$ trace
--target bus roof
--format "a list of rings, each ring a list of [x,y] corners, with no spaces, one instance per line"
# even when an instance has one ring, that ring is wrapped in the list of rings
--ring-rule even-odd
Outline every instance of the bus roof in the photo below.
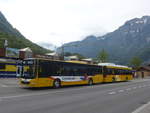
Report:
[[[72,60],[68,61],[64,61],[67,62],[72,63],[85,64],[89,64],[87,62],[75,60]]]
[[[117,65],[113,63],[99,63],[98,65],[102,66],[106,66],[107,67],[112,68],[125,69],[132,69],[132,68],[127,66],[121,65]]]
[[[23,60],[41,60],[52,61],[56,62],[54,61],[59,62],[65,63],[78,64],[89,65],[93,66],[91,65],[95,66],[99,66],[100,65],[90,64],[86,63],[88,62],[74,60],[70,61],[56,60],[49,59],[43,58],[27,58]]]

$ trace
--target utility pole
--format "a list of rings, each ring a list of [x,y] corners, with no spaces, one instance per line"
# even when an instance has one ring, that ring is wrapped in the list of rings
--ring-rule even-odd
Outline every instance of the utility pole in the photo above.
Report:
[[[7,48],[8,44],[8,42],[5,38],[4,44],[4,48]]]
[[[64,46],[62,46],[62,60],[64,60]]]
[[[0,40],[2,41],[3,47],[4,48],[8,47],[8,40],[4,39],[6,38],[1,38]]]
[[[72,46],[77,47],[79,45],[62,45],[61,47],[62,51],[61,49],[62,53],[61,52],[62,57],[62,60],[64,60],[64,57],[65,53],[64,55],[65,51],[65,47],[74,47]]]

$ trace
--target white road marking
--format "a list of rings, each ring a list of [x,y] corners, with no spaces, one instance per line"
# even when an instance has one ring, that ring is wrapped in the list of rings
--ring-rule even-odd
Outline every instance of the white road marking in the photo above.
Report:
[[[6,85],[2,84],[0,84],[1,87],[8,87]]]
[[[129,91],[130,89],[131,91],[131,88],[127,88],[129,89],[125,89]]]
[[[36,96],[45,95],[50,94],[63,93],[67,91],[65,90],[61,91],[63,90],[59,91],[61,90],[58,91],[48,92],[37,93],[27,94],[18,95],[10,96],[2,96],[1,95],[0,100],[7,99],[9,99],[23,97]],[[108,95],[109,94],[112,94],[110,95],[115,94],[117,93],[113,90],[117,90],[117,89],[122,92],[123,91],[125,90],[119,90],[119,88],[115,88],[112,90],[108,90],[104,92],[108,92],[109,91]],[[79,89],[75,89],[67,90],[68,91],[76,91],[81,90],[84,88],[77,88]],[[87,88],[85,85],[84,90],[86,88],[88,89],[92,87],[87,86]],[[14,87],[12,86],[5,86],[7,85],[3,86],[4,87]],[[128,90],[128,91],[132,89],[130,88],[125,89]],[[102,87],[100,86],[93,86],[96,87]],[[2,85],[1,83],[0,85]],[[112,83],[111,85],[113,85]],[[104,86],[106,86],[105,84]]]
[[[116,92],[109,92],[108,94],[113,95],[111,94],[116,94]]]
[[[136,89],[138,87],[133,87],[133,89]]]
[[[120,90],[117,92],[124,92],[124,90]]]
[[[0,99],[10,99],[14,98],[23,97],[36,96],[44,95],[48,94],[59,93],[57,92],[45,92],[41,93],[37,93],[27,94],[20,95],[8,96],[4,96],[0,97]]]
[[[4,88],[9,87],[20,87],[17,85],[10,85],[0,84],[1,87],[6,87]]]
[[[57,91],[49,92],[36,93],[28,94],[17,95],[9,96],[1,96],[0,99],[10,99],[15,98],[24,97],[37,96],[51,94],[62,93],[66,92],[67,91],[66,90],[61,90],[63,91],[58,90]],[[73,89],[67,90],[68,91],[76,91],[81,90],[84,88],[79,88],[77,89]],[[91,87],[86,86],[88,87],[86,87],[85,85],[84,90],[85,88],[90,89]],[[106,90],[108,91],[104,91],[107,92],[112,90]]]
[[[139,86],[140,89],[142,86]]]
[[[36,96],[50,94],[60,93],[67,92],[63,90],[63,91],[47,92],[39,93],[28,94],[22,95],[8,96],[4,97],[0,97],[0,99],[8,99],[22,97],[35,96]],[[115,94],[116,94],[116,92],[111,90],[107,90],[109,91],[113,91],[108,93],[108,94],[112,94],[110,95]],[[72,91],[81,90],[82,88],[78,89],[73,89],[68,91]],[[124,90],[120,90],[117,92],[124,92]],[[125,89],[127,90],[131,90],[131,88],[127,88],[129,89]],[[89,89],[87,88],[91,88],[87,86],[86,88]]]
[[[146,86],[144,85],[142,85],[142,88]]]
[[[0,86],[5,87],[10,87],[8,86],[3,84]]]

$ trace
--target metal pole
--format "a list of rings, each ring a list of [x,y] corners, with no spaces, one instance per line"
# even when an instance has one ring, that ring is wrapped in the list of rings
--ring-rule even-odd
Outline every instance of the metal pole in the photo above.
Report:
[[[62,56],[63,61],[64,59],[65,53],[65,49],[64,51],[65,47],[70,47],[72,46],[73,48],[73,46],[76,47],[78,45],[66,45],[68,46],[62,45],[61,49],[62,47],[62,54],[61,52]]]
[[[64,46],[62,46],[62,60],[64,60]]]

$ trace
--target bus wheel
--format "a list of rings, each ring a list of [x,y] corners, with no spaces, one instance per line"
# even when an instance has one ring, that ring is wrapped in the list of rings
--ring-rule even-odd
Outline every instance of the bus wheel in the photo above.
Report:
[[[93,80],[91,79],[88,80],[88,84],[89,86],[93,85]]]
[[[61,81],[59,79],[55,79],[57,80],[54,80],[53,85],[54,88],[60,88],[61,86]]]

